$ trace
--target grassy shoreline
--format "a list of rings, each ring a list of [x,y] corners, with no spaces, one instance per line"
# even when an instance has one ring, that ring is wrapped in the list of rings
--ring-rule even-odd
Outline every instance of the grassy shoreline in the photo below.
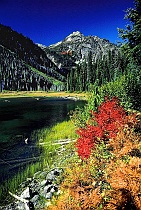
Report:
[[[0,98],[6,98],[27,97],[74,97],[78,98],[82,100],[87,100],[88,96],[88,93],[84,92],[80,93],[74,92],[72,93],[63,91],[57,92],[53,92],[49,91],[51,92],[41,91],[5,91],[0,93]]]
[[[20,189],[19,186],[24,182],[26,182],[28,178],[33,178],[35,173],[41,171],[50,170],[56,167],[61,167],[66,164],[64,163],[66,162],[69,155],[70,155],[70,150],[72,154],[72,148],[73,140],[76,139],[75,126],[70,120],[66,121],[64,121],[57,124],[49,128],[47,128],[39,129],[33,132],[31,138],[37,138],[38,140],[35,146],[42,147],[42,153],[40,156],[39,160],[31,162],[24,168],[26,169],[22,169],[22,164],[21,167],[22,170],[17,173],[14,177],[8,179],[2,183],[0,183],[0,202],[4,205],[6,205],[14,200],[12,199],[8,192],[9,191],[16,193],[17,188],[19,188],[19,192],[21,191],[22,193],[22,186]],[[68,144],[66,144],[62,145],[62,141],[66,139],[67,142],[68,140]]]
[[[27,179],[27,177],[33,177],[34,173],[35,173],[40,170],[44,170],[44,168],[53,168],[57,166],[61,166],[66,164],[68,158],[72,152],[72,148],[73,140],[76,139],[75,127],[73,123],[69,120],[70,121],[64,121],[53,126],[53,127],[41,129],[38,130],[31,135],[35,135],[38,140],[38,146],[43,148],[43,153],[40,158],[40,160],[34,163],[29,164],[24,170],[18,173],[12,178],[0,185],[0,195],[1,193],[0,200],[4,202],[2,203],[8,202],[12,201],[10,195],[9,197],[8,191],[16,192],[16,190],[21,183]],[[5,98],[11,98],[32,97],[43,97],[47,98],[56,97],[72,97],[77,98],[81,100],[87,100],[89,94],[85,93],[79,93],[59,92],[55,92],[33,91],[29,91],[31,92],[23,91],[18,92],[14,91],[8,91],[6,92],[0,93],[0,99]],[[63,139],[66,139],[66,141],[70,140],[70,144],[64,146],[64,148],[67,147],[67,149],[63,149],[62,153],[60,149],[59,151],[59,156],[57,152],[59,148],[63,148],[61,145]],[[57,161],[53,162],[55,158]],[[61,130],[62,132],[59,131]],[[71,142],[72,139],[72,143]]]

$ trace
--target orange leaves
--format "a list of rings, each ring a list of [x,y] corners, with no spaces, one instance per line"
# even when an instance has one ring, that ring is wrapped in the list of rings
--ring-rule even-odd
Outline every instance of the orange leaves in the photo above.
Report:
[[[136,209],[141,209],[141,202],[140,198],[141,186],[141,171],[137,170],[137,168],[132,169],[129,164],[127,164],[120,162],[118,167],[113,170],[111,170],[111,173],[109,173],[110,177],[108,179],[112,188],[112,189],[109,193],[109,194],[111,198],[109,202],[109,205],[113,203],[115,204],[122,209],[125,209],[120,207],[124,206],[128,205],[130,207],[127,209],[132,209],[131,206],[134,201],[135,210]],[[122,194],[123,190],[126,192],[128,192],[128,195]],[[125,202],[125,197],[128,197],[128,198]],[[129,198],[129,193],[130,195],[130,200]],[[131,199],[132,197],[132,201],[131,203]],[[113,167],[111,168],[113,169]],[[122,201],[122,205],[121,203]]]
[[[124,129],[124,130],[121,128],[116,138],[109,141],[108,144],[109,147],[112,147],[112,153],[114,158],[110,162],[107,166],[106,173],[107,171],[107,180],[110,184],[112,188],[111,192],[109,192],[111,198],[107,206],[107,208],[111,207],[117,209],[119,208],[124,209],[132,209],[132,205],[134,205],[134,209],[141,209],[141,198],[140,200],[141,193],[140,195],[141,189],[141,159],[140,144],[141,138],[140,134],[136,134],[133,129]],[[128,208],[124,207],[127,206]]]
[[[138,208],[136,203],[133,197],[130,192],[130,191],[127,190],[123,188],[121,189],[117,189],[119,190],[113,191],[111,193],[111,197],[110,202],[109,202],[104,206],[104,210],[119,210],[117,209],[126,210],[140,210],[140,208]]]
[[[141,158],[137,157],[133,157],[133,159],[132,157],[129,163],[130,167],[133,169],[139,170],[141,174]]]
[[[128,129],[125,127],[121,127],[119,130],[119,131],[116,138],[114,140],[114,138],[109,140],[108,143],[109,148],[112,148],[112,154],[116,156],[116,158],[119,158],[125,155],[131,154],[129,153],[134,149],[138,148],[140,143],[140,139],[139,136],[135,133],[133,129]]]
[[[141,134],[134,129],[138,127],[138,121],[136,118],[136,114],[127,115],[116,99],[110,99],[112,100],[107,99],[100,106],[97,113],[91,111],[92,115],[92,120],[96,120],[97,125],[88,125],[84,128],[79,129],[78,133],[80,137],[77,142],[78,153],[83,161],[76,163],[73,162],[66,170],[64,174],[65,178],[60,187],[62,193],[59,198],[54,200],[49,208],[51,210],[88,210],[92,209],[99,210],[101,209],[106,210],[119,210],[117,209],[126,210],[141,210]]]
[[[59,198],[59,199],[54,201],[54,205],[49,206],[49,210],[58,210],[56,209],[62,210],[66,210],[64,209],[71,210],[85,210],[98,207],[102,199],[100,192],[99,187],[95,188],[93,185],[94,179],[91,175],[89,164],[84,163],[82,164],[74,164],[74,168],[71,168],[71,172],[68,174],[69,169],[68,169],[66,174],[65,175],[65,179],[61,186],[61,192],[62,192]]]

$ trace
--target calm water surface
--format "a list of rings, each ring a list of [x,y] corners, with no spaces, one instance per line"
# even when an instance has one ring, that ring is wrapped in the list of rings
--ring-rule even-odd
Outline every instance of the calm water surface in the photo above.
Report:
[[[56,124],[57,122],[61,122],[68,119],[68,114],[70,110],[74,110],[78,106],[84,106],[85,101],[76,101],[63,99],[53,98],[10,98],[6,99],[0,99],[0,181],[2,181],[10,174],[11,176],[18,171],[18,161],[35,156],[38,156],[40,152],[38,148],[34,146],[35,142],[30,142],[27,146],[24,141],[25,138],[30,138],[31,133],[35,130],[46,127],[49,127]]]

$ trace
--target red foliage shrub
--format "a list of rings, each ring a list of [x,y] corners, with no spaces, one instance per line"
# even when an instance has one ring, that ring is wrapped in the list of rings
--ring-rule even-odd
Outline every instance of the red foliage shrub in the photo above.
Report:
[[[91,153],[92,148],[94,148],[95,143],[100,140],[108,140],[108,139],[116,137],[116,136],[118,132],[118,127],[119,127],[124,124],[124,120],[122,120],[126,117],[126,113],[124,110],[122,106],[120,106],[118,99],[114,97],[111,100],[107,97],[105,97],[105,101],[100,105],[97,112],[90,111],[92,115],[92,117],[91,122],[96,122],[96,126],[87,124],[86,128],[81,128],[77,130],[77,134],[81,137],[77,140],[76,148],[77,147],[78,154],[81,158],[82,160],[87,159],[88,159]]]
[[[137,114],[127,114],[121,106],[115,97],[110,100],[106,98],[105,102],[102,103],[97,112],[91,111],[92,116],[89,123],[85,128],[81,128],[76,131],[80,137],[77,141],[78,154],[82,160],[88,159],[91,154],[89,161],[82,161],[80,162],[74,159],[71,164],[67,166],[63,181],[61,184],[61,193],[59,197],[55,197],[48,209],[53,210],[72,210],[70,209],[79,210],[84,210],[93,209],[97,210],[101,209],[106,210],[117,210],[119,209],[126,210],[130,209],[141,210],[141,169],[141,133],[137,131],[139,122],[137,119]],[[94,152],[90,153],[93,148],[95,148]]]

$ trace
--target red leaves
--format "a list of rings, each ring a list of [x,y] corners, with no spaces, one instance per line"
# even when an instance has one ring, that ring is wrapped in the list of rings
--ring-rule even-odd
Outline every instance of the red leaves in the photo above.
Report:
[[[91,153],[91,149],[94,148],[94,145],[96,141],[98,138],[102,138],[103,136],[103,132],[101,128],[97,126],[87,125],[87,127],[82,129],[82,128],[78,130],[77,131],[78,135],[79,133],[80,138],[78,138],[76,146],[78,149],[78,154],[81,158],[82,160],[87,159],[88,159]]]
[[[91,149],[93,148],[94,144],[91,140],[90,138],[86,138],[82,137],[77,140],[78,154],[81,158],[82,160],[87,159],[88,159],[91,153]]]
[[[78,154],[82,160],[87,159],[88,159],[91,153],[91,151],[98,139],[99,140],[105,140],[116,137],[116,136],[118,132],[118,127],[122,125],[123,121],[126,116],[126,112],[124,110],[120,105],[118,99],[114,97],[110,101],[107,96],[106,98],[105,96],[105,100],[98,108],[98,112],[96,112],[90,111],[92,115],[92,117],[91,121],[96,121],[97,125],[96,126],[87,124],[86,128],[81,128],[76,132],[78,133],[80,137],[77,141],[77,142],[76,146],[78,150]]]
[[[98,113],[95,114],[95,116],[96,120],[100,127],[101,125],[102,127],[108,125],[106,124],[111,124],[116,121],[117,122],[121,122],[124,116],[126,116],[126,114],[123,108],[120,106],[118,101],[117,98],[112,98],[110,101],[107,97],[106,100],[106,101],[101,104],[98,109]]]

